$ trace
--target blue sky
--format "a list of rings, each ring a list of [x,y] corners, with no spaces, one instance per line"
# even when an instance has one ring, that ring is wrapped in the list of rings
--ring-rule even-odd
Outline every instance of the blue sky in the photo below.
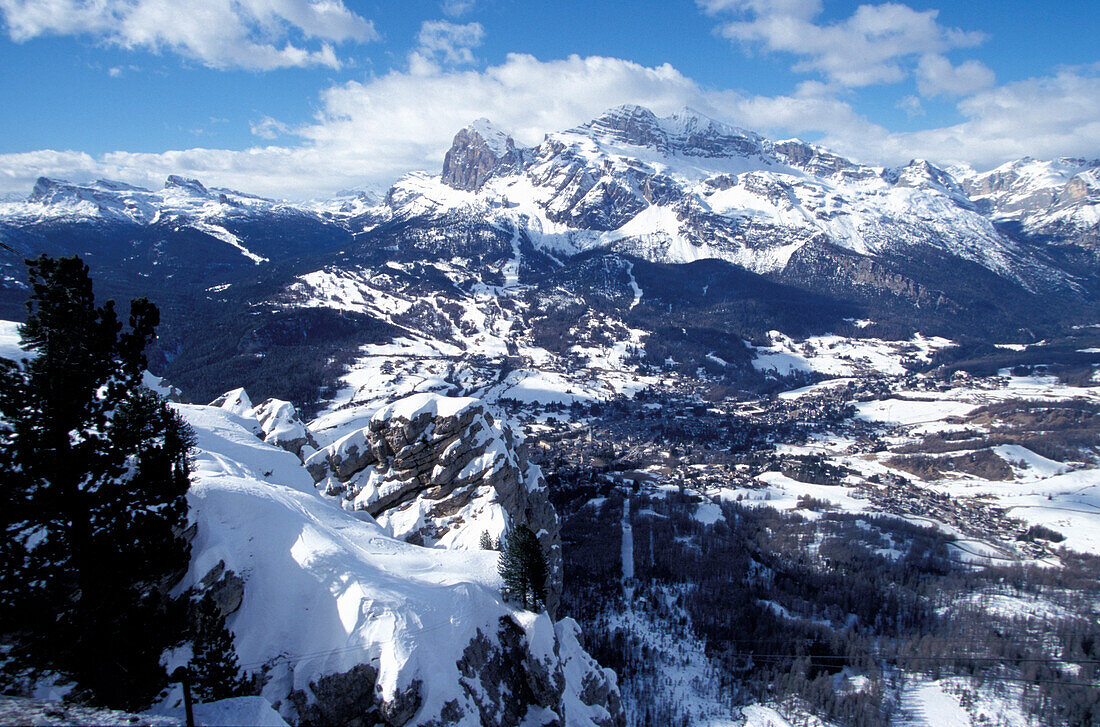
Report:
[[[1005,0],[869,3],[804,0],[713,0],[652,2],[459,0],[399,2],[328,0],[0,0],[0,145],[0,192],[25,192],[38,174],[83,179],[104,176],[155,186],[171,171],[274,196],[304,197],[364,184],[386,185],[405,170],[437,167],[454,131],[478,116],[487,116],[526,144],[591,117],[615,103],[639,102],[666,114],[686,104],[726,121],[776,137],[801,136],[866,162],[891,164],[917,156],[986,168],[1019,156],[1100,156],[1100,12],[1096,3]]]

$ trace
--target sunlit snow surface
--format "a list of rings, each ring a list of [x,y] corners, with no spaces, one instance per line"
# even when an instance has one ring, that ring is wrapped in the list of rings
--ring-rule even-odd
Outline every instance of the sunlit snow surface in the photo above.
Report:
[[[310,476],[294,455],[262,442],[253,432],[253,423],[225,409],[180,404],[175,408],[196,431],[195,477],[189,496],[192,520],[198,524],[190,568],[180,588],[194,584],[221,561],[245,579],[244,603],[229,619],[242,667],[253,672],[265,664],[272,669],[263,694],[275,703],[323,675],[342,673],[361,663],[371,663],[379,669],[378,688],[383,699],[391,699],[419,679],[423,701],[414,723],[436,717],[448,700],[461,699],[457,662],[476,633],[496,634],[500,617],[513,617],[523,629],[535,658],[551,659],[537,649],[539,643],[552,643],[555,632],[565,651],[562,659],[579,658],[568,650],[579,648],[570,620],[554,625],[547,616],[515,612],[500,601],[496,551],[431,549],[412,545],[388,536],[369,515],[344,511],[333,499],[319,495]],[[570,703],[582,725],[587,708],[574,700]]]
[[[5,358],[11,360],[19,360],[27,356],[26,352],[20,347],[20,336],[18,332],[19,323],[0,320],[0,358]]]

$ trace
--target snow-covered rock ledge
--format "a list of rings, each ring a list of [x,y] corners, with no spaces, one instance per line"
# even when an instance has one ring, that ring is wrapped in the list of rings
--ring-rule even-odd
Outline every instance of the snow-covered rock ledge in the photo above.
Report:
[[[537,534],[548,564],[547,607],[552,616],[560,599],[562,578],[560,528],[539,467],[528,462],[523,448],[514,439],[511,429],[500,425],[477,399],[424,393],[406,397],[376,412],[365,427],[352,432],[306,459],[306,468],[325,493],[339,497],[345,508],[369,513],[393,536],[412,543],[462,550],[476,550],[484,532],[497,542],[511,525],[524,524]]]
[[[189,499],[197,530],[190,569],[180,589],[199,584],[208,573],[224,567],[244,580],[243,599],[229,618],[242,668],[266,674],[262,693],[291,724],[383,723],[390,725],[515,725],[534,719],[538,724],[615,725],[623,721],[614,674],[601,668],[582,650],[577,625],[569,619],[554,624],[548,615],[518,611],[500,600],[495,551],[420,546],[395,538],[364,510],[345,510],[339,500],[317,492],[313,478],[297,456],[259,438],[270,432],[256,425],[261,412],[223,400],[220,406],[176,406],[196,432],[195,478]],[[442,412],[453,415],[475,408],[475,402],[437,401],[433,420]],[[403,417],[400,403],[391,410],[391,422],[418,422],[418,417]],[[523,473],[514,450],[502,454]],[[459,432],[457,442],[477,435]],[[498,426],[490,440],[503,436]]]

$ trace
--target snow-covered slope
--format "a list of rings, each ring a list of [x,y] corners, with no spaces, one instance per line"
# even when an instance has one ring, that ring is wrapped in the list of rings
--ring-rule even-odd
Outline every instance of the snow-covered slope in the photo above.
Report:
[[[40,177],[26,200],[0,202],[0,238],[29,254],[67,252],[66,246],[92,243],[89,248],[77,249],[86,256],[107,258],[112,248],[130,240],[143,244],[151,231],[153,250],[145,254],[163,258],[167,241],[173,238],[190,241],[202,235],[214,247],[229,246],[218,254],[229,262],[260,265],[293,249],[289,236],[315,237],[331,224],[331,211],[270,200],[226,189],[206,188],[199,180],[170,175],[160,190],[151,190],[105,179],[83,184]],[[123,244],[121,264],[132,264],[143,256],[139,246]],[[352,202],[344,200],[345,209],[352,212],[357,209]],[[204,262],[201,252],[191,264]],[[78,237],[71,234],[74,227],[82,230]],[[175,253],[186,258],[186,249]],[[55,233],[58,241],[49,243]]]
[[[288,718],[330,723],[381,714],[388,724],[517,724],[523,716],[572,724],[616,724],[615,676],[600,669],[581,648],[575,624],[568,620],[554,624],[547,615],[518,611],[500,600],[495,551],[425,548],[395,539],[365,512],[349,512],[315,490],[314,481],[297,457],[258,438],[255,420],[222,407],[178,405],[177,409],[196,432],[195,482],[189,495],[192,520],[198,524],[191,565],[181,589],[224,567],[244,578],[244,600],[229,619],[243,668],[267,674],[263,694]]]

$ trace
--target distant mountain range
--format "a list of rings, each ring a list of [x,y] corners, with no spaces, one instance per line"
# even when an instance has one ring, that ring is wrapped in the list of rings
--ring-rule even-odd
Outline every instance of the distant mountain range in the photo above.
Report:
[[[861,165],[800,140],[774,141],[687,110],[661,119],[644,107],[623,106],[526,149],[484,119],[459,131],[438,175],[411,172],[385,192],[353,191],[331,200],[298,204],[273,201],[173,176],[157,192],[106,180],[83,185],[41,178],[26,201],[0,202],[0,240],[23,255],[80,253],[90,262],[106,295],[148,294],[166,307],[165,363],[194,350],[195,339],[223,329],[235,343],[223,356],[252,355],[272,345],[314,346],[323,331],[339,331],[340,347],[408,333],[491,355],[503,355],[524,336],[545,336],[559,310],[604,309],[617,324],[654,334],[704,320],[712,334],[749,340],[772,327],[793,335],[843,326],[845,317],[874,320],[863,335],[907,335],[910,330],[1007,339],[1041,336],[1044,331],[1097,320],[1100,285],[1100,159],[1018,160],[984,173],[917,160],[896,169]],[[0,317],[19,317],[24,296],[21,265],[9,255],[0,268]],[[264,326],[281,321],[272,331],[240,330],[246,313]],[[474,328],[495,344],[479,350]],[[491,328],[494,317],[508,322],[505,333]]]

